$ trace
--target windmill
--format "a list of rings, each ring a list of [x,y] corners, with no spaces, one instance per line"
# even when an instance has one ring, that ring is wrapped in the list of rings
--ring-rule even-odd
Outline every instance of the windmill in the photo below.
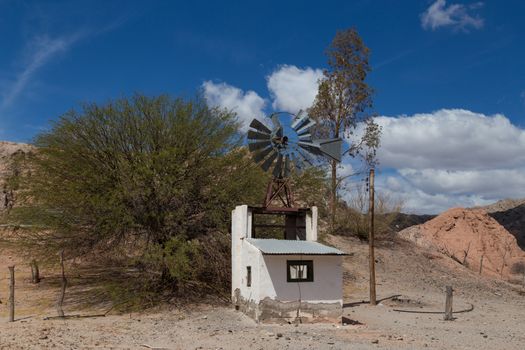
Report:
[[[255,118],[251,121],[247,137],[249,142],[248,147],[253,156],[254,161],[259,164],[264,171],[272,172],[272,179],[268,185],[263,207],[268,209],[274,200],[279,199],[284,208],[294,208],[294,200],[290,182],[290,177],[292,170],[300,173],[310,166],[315,166],[317,158],[321,157],[330,160],[341,161],[341,155],[342,139],[338,138],[330,139],[314,139],[312,133],[315,122],[300,112],[296,115],[283,112],[277,112],[268,117],[272,124],[271,128]],[[287,114],[293,118],[290,126],[281,123],[279,116]]]

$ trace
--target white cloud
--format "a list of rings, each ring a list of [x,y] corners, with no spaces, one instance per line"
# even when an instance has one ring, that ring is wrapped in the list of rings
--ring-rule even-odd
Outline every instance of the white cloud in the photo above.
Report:
[[[494,200],[484,198],[477,194],[452,194],[444,192],[433,193],[429,193],[409,182],[406,178],[395,175],[385,177],[379,177],[376,187],[376,191],[385,194],[391,198],[402,202],[402,209],[404,212],[425,214],[434,214],[439,213],[451,207],[469,207],[485,205],[494,202]]]
[[[474,3],[469,5],[457,4],[451,4],[447,6],[446,0],[436,0],[426,11],[421,14],[421,23],[423,28],[435,30],[442,27],[450,27],[456,30],[468,31],[469,28],[478,29],[482,28],[484,24],[484,20],[478,15],[471,15],[470,12],[482,6],[481,2]]]
[[[396,117],[382,116],[375,119],[382,128],[381,147],[378,152],[381,169],[378,169],[376,187],[395,201],[400,200],[404,201],[404,211],[420,213],[438,213],[451,207],[485,205],[503,198],[512,197],[525,197],[525,130],[513,125],[503,114],[487,115],[462,109],[442,109],[435,112]],[[282,66],[267,78],[269,90],[273,100],[272,106],[276,109],[285,109],[292,112],[309,107],[317,93],[317,79],[322,76],[321,71],[308,68],[303,70],[293,66]],[[241,120],[248,121],[255,117],[264,120],[265,100],[253,91],[245,91],[224,83],[218,84],[208,81],[203,84],[206,97],[211,104],[236,110]],[[358,164],[350,161],[340,165],[339,175],[349,175],[356,172]],[[352,177],[342,194],[345,199],[362,184]],[[359,127],[355,135],[357,139],[362,131]]]
[[[38,70],[52,60],[57,54],[64,52],[78,39],[77,35],[69,37],[60,37],[52,39],[46,36],[36,37],[30,45],[32,51],[27,55],[28,57],[27,63],[20,73],[15,77],[14,81],[9,84],[5,87],[0,105],[0,109],[4,109],[11,105],[19,96],[30,82]]]
[[[380,117],[375,120],[384,128],[378,157],[383,168],[393,169],[379,187],[383,190],[405,201],[405,210],[412,212],[438,213],[452,206],[468,206],[483,205],[504,198],[525,198],[525,130],[514,125],[503,115],[490,116],[459,109],[448,110],[444,109],[432,113],[398,117]]]
[[[273,109],[287,112],[296,113],[300,110],[305,110],[311,106],[317,94],[318,88],[318,82],[322,77],[322,71],[319,69],[306,68],[302,69],[292,65],[282,65],[267,77],[267,86],[271,96]],[[264,110],[266,106],[266,100],[253,91],[244,91],[234,86],[224,83],[215,83],[211,81],[205,81],[202,86],[204,90],[204,95],[209,104],[213,106],[218,106],[232,110],[236,112],[245,129],[248,124],[253,118],[259,118],[262,122],[265,115]]]
[[[409,179],[410,183],[417,188],[421,189],[430,194],[446,193],[452,195],[467,195],[476,194],[484,198],[497,199],[516,196],[525,197],[525,168],[518,168],[516,169],[505,169],[471,170],[449,171],[441,169],[424,169],[420,170],[410,169],[400,169],[399,172],[404,178]]]
[[[379,160],[383,166],[394,168],[410,168],[415,169],[436,168],[449,170],[470,169],[489,169],[510,167],[525,166],[525,130],[519,128],[514,125],[504,116],[499,114],[490,116],[460,109],[443,109],[435,112],[395,118],[391,117],[377,117],[376,121],[382,128],[381,148],[378,153]]]
[[[300,110],[304,110],[312,106],[318,90],[318,82],[323,76],[322,70],[310,68],[301,69],[293,65],[283,65],[267,77],[267,85],[273,100],[272,106],[275,110],[288,111],[286,112],[296,113]]]
[[[206,99],[211,106],[217,106],[231,110],[237,113],[239,120],[243,125],[244,131],[253,118],[263,119],[264,115],[263,108],[265,107],[266,101],[255,92],[251,91],[244,92],[243,90],[225,83],[215,83],[211,81],[206,81],[202,84],[204,91],[204,95]]]
[[[343,162],[339,164],[338,171],[338,176],[345,177],[349,177],[355,174],[356,172],[352,164],[348,163],[343,163]]]

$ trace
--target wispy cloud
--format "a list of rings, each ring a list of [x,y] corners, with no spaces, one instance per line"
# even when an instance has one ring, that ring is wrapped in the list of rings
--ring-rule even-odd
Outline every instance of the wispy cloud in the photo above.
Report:
[[[398,53],[391,57],[372,65],[375,70],[379,69],[403,58],[411,54],[416,50],[412,49],[409,49]]]
[[[41,36],[34,39],[29,46],[32,48],[27,55],[28,58],[26,63],[19,73],[15,77],[13,81],[5,86],[0,106],[0,110],[7,108],[21,95],[38,71],[40,69],[54,59],[58,55],[67,51],[82,35],[76,34],[68,37],[63,37],[51,38],[47,36]]]
[[[30,34],[34,32],[46,34],[30,35],[31,39],[25,44],[25,49],[17,60],[21,62],[18,70],[10,80],[3,82],[0,88],[0,112],[12,106],[24,93],[28,89],[40,70],[45,66],[54,63],[62,55],[66,53],[76,44],[80,41],[99,36],[117,29],[126,23],[138,14],[130,10],[125,11],[118,16],[107,20],[89,20],[88,22],[77,14],[78,8],[70,9],[60,9],[61,16],[55,16],[58,10],[54,4],[49,8],[37,6],[31,8],[31,17],[37,25],[32,24],[28,30]],[[68,23],[65,27],[60,28],[63,21]],[[50,34],[54,32],[68,34]]]
[[[459,4],[451,4],[447,6],[446,0],[436,0],[426,11],[421,14],[421,23],[423,28],[434,30],[444,27],[449,27],[455,30],[466,31],[470,29],[479,29],[483,27],[485,21],[477,14],[473,14],[472,12],[481,7],[484,3],[478,2],[467,5]]]

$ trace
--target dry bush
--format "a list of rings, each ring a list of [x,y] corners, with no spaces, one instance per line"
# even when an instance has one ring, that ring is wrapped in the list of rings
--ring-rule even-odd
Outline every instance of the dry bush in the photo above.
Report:
[[[346,202],[340,202],[338,209],[334,233],[340,235],[355,236],[363,240],[367,240],[369,232],[369,217],[368,213],[369,201],[368,191],[363,186],[359,186],[351,192]],[[374,210],[375,214],[374,227],[375,225],[375,236],[379,239],[387,239],[392,237],[393,231],[391,227],[393,223],[403,206],[402,201],[393,198],[387,194],[376,191],[375,196]]]

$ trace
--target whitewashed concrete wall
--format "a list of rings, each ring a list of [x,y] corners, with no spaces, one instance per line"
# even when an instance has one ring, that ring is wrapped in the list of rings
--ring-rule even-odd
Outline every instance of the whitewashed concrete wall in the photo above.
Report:
[[[317,228],[318,213],[318,209],[316,206],[312,206],[314,207],[311,207],[311,211],[306,214],[305,227],[306,225],[306,240],[308,241],[312,241],[316,242],[318,237]]]
[[[262,255],[262,260],[260,276],[260,283],[259,298],[262,300],[267,297],[281,301],[295,301],[299,300],[313,302],[339,302],[342,304],[342,256],[300,256],[288,255],[284,256],[280,255]],[[302,260],[313,260],[314,278],[314,282],[287,282],[287,260]]]
[[[262,271],[261,267],[262,255],[260,251],[248,242],[244,241],[242,247],[241,270],[241,274],[240,295],[246,300],[258,303],[260,300],[261,272]],[[250,287],[247,286],[247,266],[251,266],[252,281]]]
[[[235,290],[241,288],[243,276],[245,273],[246,268],[242,266],[243,246],[249,244],[244,240],[251,237],[251,226],[252,214],[249,210],[247,205],[240,206],[237,206],[232,212],[232,226],[231,230],[232,242],[231,250],[232,256],[232,299],[234,296]]]

